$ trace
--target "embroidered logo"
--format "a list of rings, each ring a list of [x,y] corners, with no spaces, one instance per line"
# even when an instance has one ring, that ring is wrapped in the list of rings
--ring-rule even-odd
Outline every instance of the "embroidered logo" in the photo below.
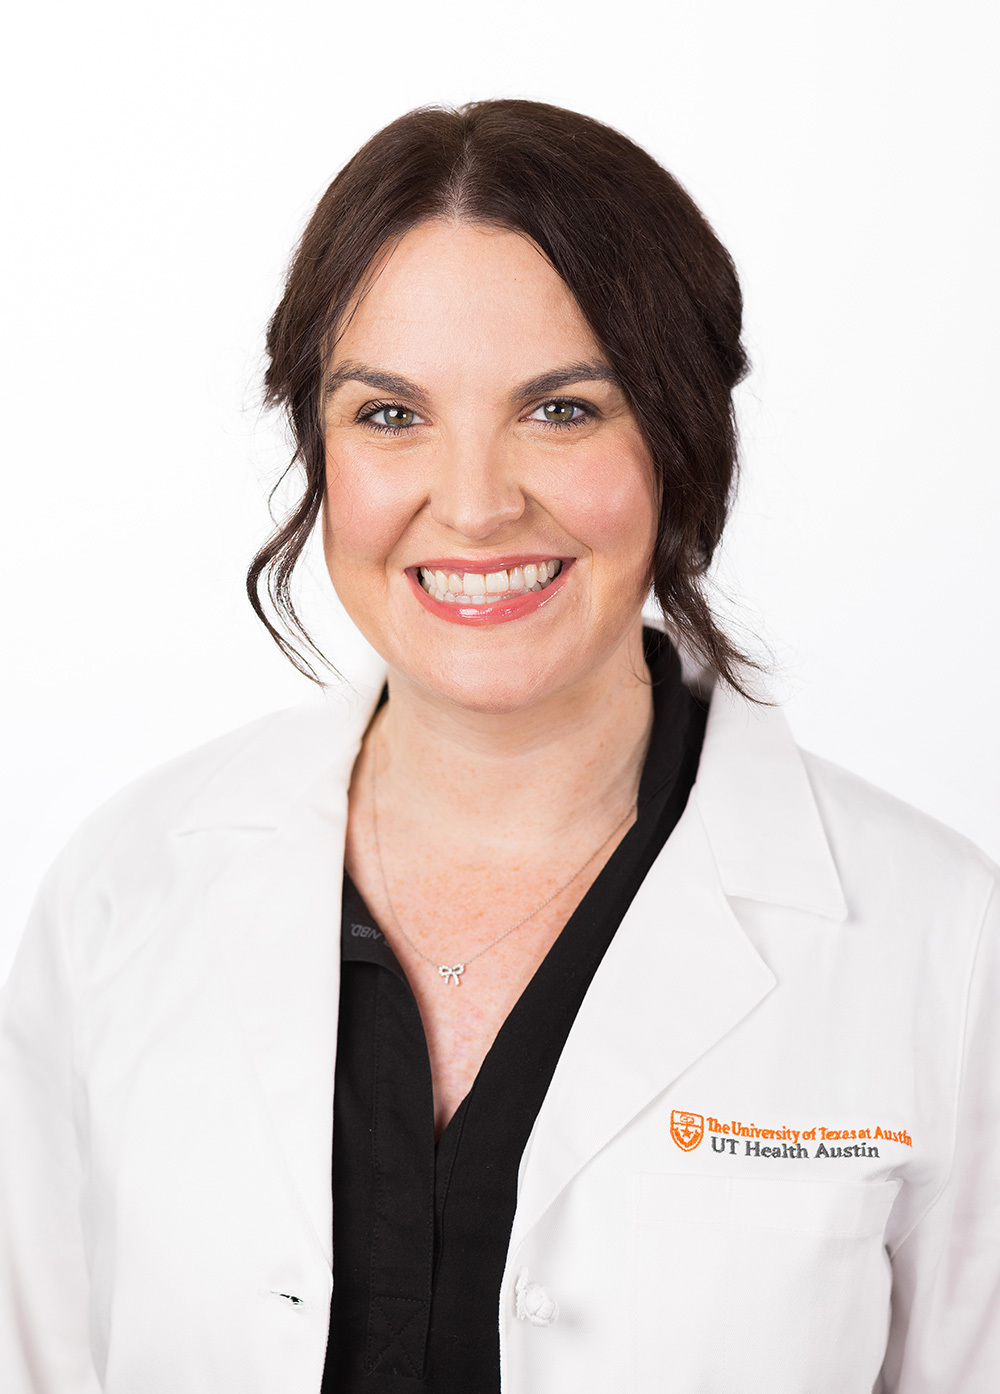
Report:
[[[672,1138],[678,1147],[685,1151],[693,1150],[701,1143],[704,1133],[704,1116],[696,1114],[672,1110],[670,1130]]]
[[[912,1148],[914,1140],[905,1128],[884,1128],[880,1125],[856,1128],[817,1126],[794,1128],[783,1122],[781,1126],[764,1126],[738,1119],[723,1121],[712,1115],[705,1116],[703,1129],[701,1116],[674,1110],[671,1116],[671,1134],[679,1147],[687,1151],[698,1145],[704,1131],[710,1136],[712,1152],[723,1155],[762,1158],[863,1159],[880,1157],[879,1144],[891,1143]]]

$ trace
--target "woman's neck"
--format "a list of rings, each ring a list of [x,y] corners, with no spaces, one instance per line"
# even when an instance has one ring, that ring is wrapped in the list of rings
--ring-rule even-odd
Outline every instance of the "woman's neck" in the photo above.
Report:
[[[643,652],[641,621],[605,663],[582,683],[512,713],[473,711],[442,700],[393,672],[389,678],[390,701],[374,725],[367,746],[377,742],[379,801],[406,810],[443,848],[453,847],[472,834],[481,850],[493,845],[506,851],[540,840],[551,846],[551,839],[614,822],[635,798],[652,726],[652,694]]]

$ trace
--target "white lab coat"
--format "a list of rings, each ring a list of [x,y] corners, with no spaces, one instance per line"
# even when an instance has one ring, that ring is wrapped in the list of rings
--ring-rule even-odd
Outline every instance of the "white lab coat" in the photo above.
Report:
[[[830,764],[797,750],[779,710],[753,710],[720,690],[713,697],[698,779],[686,810],[627,913],[581,1007],[521,1161],[516,1213],[499,1303],[503,1394],[871,1394],[994,1394],[1000,1386],[1000,947],[997,868],[962,838]],[[128,787],[82,824],[46,877],[3,1001],[0,1053],[5,1234],[1,1255],[0,1388],[20,1394],[319,1394],[331,1288],[331,1136],[339,957],[338,920],[348,778],[371,707],[331,695],[261,720],[166,765]]]

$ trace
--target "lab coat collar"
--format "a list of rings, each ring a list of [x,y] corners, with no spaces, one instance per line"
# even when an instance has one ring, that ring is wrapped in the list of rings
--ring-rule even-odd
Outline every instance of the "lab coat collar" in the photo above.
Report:
[[[703,749],[693,796],[701,814],[725,895],[813,912],[838,922],[848,915],[840,880],[803,761],[782,711],[774,707],[753,705],[724,689],[716,688],[712,696]]]
[[[176,835],[222,827],[266,830],[278,828],[296,801],[312,797],[322,802],[324,788],[348,789],[352,768],[384,681],[384,674],[374,683],[330,687],[312,692],[294,707],[267,715],[223,739],[226,747],[224,756],[171,825],[170,831]]]

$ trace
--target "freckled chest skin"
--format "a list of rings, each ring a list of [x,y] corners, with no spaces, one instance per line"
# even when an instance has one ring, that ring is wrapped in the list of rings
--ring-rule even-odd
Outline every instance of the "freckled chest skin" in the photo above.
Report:
[[[470,1088],[496,1033],[562,928],[632,822],[631,816],[582,873],[541,912],[469,965],[459,987],[446,984],[395,929],[375,854],[370,793],[372,731],[379,741],[379,836],[394,909],[408,936],[437,963],[463,962],[550,896],[596,851],[634,800],[652,721],[652,703],[642,651],[641,620],[657,523],[657,492],[651,459],[623,391],[614,379],[582,373],[567,391],[521,400],[522,385],[573,364],[611,370],[569,289],[530,240],[507,230],[433,221],[411,230],[378,269],[337,342],[328,371],[343,374],[324,402],[326,473],[323,518],[324,553],[333,584],[352,619],[388,664],[389,701],[366,737],[350,786],[346,865],[407,974],[418,1003],[430,1054],[438,1136]],[[567,559],[565,580],[552,601],[523,618],[474,628],[438,619],[414,594],[413,574],[433,557],[460,558],[467,572],[495,572],[491,561],[508,554]],[[553,427],[538,414],[562,396],[579,403],[576,425]],[[417,386],[410,396],[379,389],[351,374],[360,366]],[[393,434],[372,429],[372,412],[387,403],[411,425]]]
[[[356,765],[350,793],[350,816],[345,857],[347,868],[406,973],[418,1005],[426,1037],[434,1089],[435,1135],[439,1137],[473,1084],[480,1067],[506,1017],[581,900],[636,818],[633,812],[584,872],[538,915],[467,967],[458,988],[444,982],[433,967],[423,961],[397,932],[381,881],[372,829],[370,754],[363,751]],[[402,809],[394,813],[380,805],[379,825],[392,904],[409,937],[442,963],[461,962],[548,897],[594,849],[579,837],[556,858],[548,846],[531,853],[512,845],[504,858],[493,848],[461,858],[428,856],[427,832]]]

